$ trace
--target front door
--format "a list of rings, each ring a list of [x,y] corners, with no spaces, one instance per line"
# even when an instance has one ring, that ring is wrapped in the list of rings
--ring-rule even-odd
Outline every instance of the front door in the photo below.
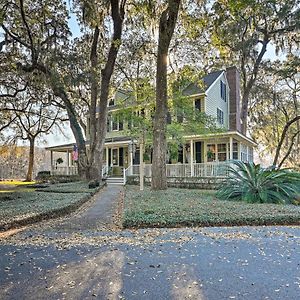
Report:
[[[196,163],[201,163],[202,161],[202,153],[201,149],[202,147],[202,143],[200,142],[195,142],[195,149]]]
[[[119,161],[118,148],[113,148],[112,151],[112,165],[115,166],[119,166]]]
[[[122,148],[119,148],[119,166],[124,166],[124,148],[120,147]]]

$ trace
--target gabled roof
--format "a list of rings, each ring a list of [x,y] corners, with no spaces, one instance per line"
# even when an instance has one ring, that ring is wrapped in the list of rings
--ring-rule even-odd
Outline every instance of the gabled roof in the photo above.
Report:
[[[210,73],[203,77],[203,81],[204,85],[203,87],[195,83],[190,83],[183,91],[183,95],[187,96],[204,93],[205,91],[209,89],[209,88],[217,79],[224,71],[222,70],[218,70],[220,71],[217,71]]]

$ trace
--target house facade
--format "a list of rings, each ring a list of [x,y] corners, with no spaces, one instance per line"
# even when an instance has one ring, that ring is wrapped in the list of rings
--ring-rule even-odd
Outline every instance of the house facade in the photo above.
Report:
[[[235,66],[230,68],[210,73],[204,77],[202,86],[192,83],[183,90],[183,94],[187,97],[194,109],[214,118],[216,124],[221,130],[215,133],[184,135],[182,144],[178,150],[178,154],[175,161],[170,158],[167,165],[167,176],[222,176],[224,172],[224,166],[233,160],[241,160],[247,162],[253,161],[253,149],[256,144],[248,137],[241,133],[240,108],[240,76]],[[109,112],[107,124],[107,134],[105,142],[104,161],[105,173],[123,176],[137,174],[139,170],[140,161],[145,159],[145,174],[150,176],[152,155],[151,151],[145,158],[140,153],[140,140],[129,135],[128,128],[129,124],[112,116],[115,112],[121,109],[116,100],[121,99],[124,104],[129,96],[126,92],[118,91],[116,97],[109,102]],[[51,153],[52,173],[63,174],[76,174],[76,163],[72,158],[74,143],[47,148]],[[64,165],[58,167],[53,160],[53,152],[61,152],[66,157]],[[88,128],[85,136],[89,139]]]

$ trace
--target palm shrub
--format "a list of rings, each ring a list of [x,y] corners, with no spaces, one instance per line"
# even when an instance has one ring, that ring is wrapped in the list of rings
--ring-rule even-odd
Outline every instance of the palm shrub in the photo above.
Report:
[[[295,199],[299,198],[300,192],[300,173],[289,169],[262,168],[259,164],[250,163],[246,163],[239,161],[234,161],[233,166],[229,168],[229,176],[221,187],[217,192],[217,197],[221,199],[230,200],[241,200],[253,203],[257,202],[260,203],[292,203]]]

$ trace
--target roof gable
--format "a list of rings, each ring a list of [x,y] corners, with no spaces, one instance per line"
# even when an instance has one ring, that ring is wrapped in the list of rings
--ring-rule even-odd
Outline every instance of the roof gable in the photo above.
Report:
[[[210,73],[203,77],[204,87],[200,87],[200,86],[194,83],[190,83],[183,91],[183,95],[188,96],[199,94],[203,93],[208,90],[219,77],[224,71],[222,70],[218,70],[220,71],[217,71]]]

